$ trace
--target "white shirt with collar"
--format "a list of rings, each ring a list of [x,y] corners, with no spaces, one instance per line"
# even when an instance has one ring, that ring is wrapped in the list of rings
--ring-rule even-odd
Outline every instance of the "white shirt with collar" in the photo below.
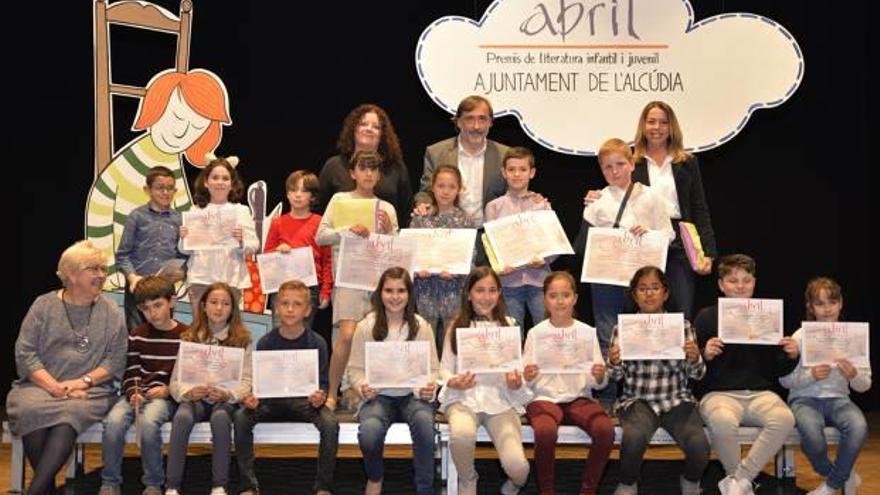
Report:
[[[644,155],[647,163],[650,186],[668,201],[672,207],[672,219],[681,219],[681,211],[678,199],[676,186],[672,169],[672,165],[673,159],[672,155],[667,155],[662,164],[658,165],[650,156]]]
[[[483,225],[483,175],[485,159],[486,145],[485,140],[481,149],[475,154],[471,154],[464,148],[459,140],[457,145],[458,155],[458,167],[462,175],[463,182],[461,191],[459,195],[459,205],[478,227]]]

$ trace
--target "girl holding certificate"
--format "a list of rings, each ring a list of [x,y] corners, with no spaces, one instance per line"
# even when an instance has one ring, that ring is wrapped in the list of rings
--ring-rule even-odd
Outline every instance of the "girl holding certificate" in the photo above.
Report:
[[[658,427],[662,427],[674,438],[686,455],[683,474],[680,479],[682,495],[697,495],[701,492],[700,480],[708,462],[709,444],[704,433],[697,402],[688,386],[688,380],[700,380],[707,370],[698,350],[694,331],[685,319],[685,360],[622,360],[619,327],[614,328],[609,354],[609,379],[624,380],[621,397],[615,406],[623,431],[620,449],[620,482],[614,495],[635,495],[638,491],[637,484],[644,452]],[[641,314],[665,314],[665,305],[669,297],[669,284],[662,270],[653,266],[645,266],[635,273],[630,284],[630,295]]]
[[[508,478],[501,488],[501,493],[508,495],[517,494],[527,480],[530,467],[522,445],[520,415],[525,412],[524,404],[528,403],[531,395],[518,371],[478,375],[468,372],[462,373],[458,371],[456,328],[516,326],[515,320],[508,316],[501,290],[501,280],[490,267],[480,266],[470,273],[466,280],[459,313],[447,329],[440,367],[440,375],[444,385],[439,396],[442,411],[446,414],[450,430],[450,447],[453,461],[459,474],[458,490],[461,495],[476,495],[478,474],[474,467],[474,458],[477,429],[482,424],[489,433],[497,450],[501,464]]]
[[[239,388],[232,390],[207,384],[201,385],[182,384],[179,379],[181,363],[174,367],[170,384],[170,395],[180,404],[172,420],[172,429],[169,444],[165,495],[178,495],[183,479],[187,448],[191,431],[196,422],[210,421],[212,438],[212,495],[225,495],[229,477],[232,418],[239,401],[251,392],[251,334],[243,324],[233,290],[229,285],[219,282],[209,285],[203,297],[199,301],[192,326],[181,335],[181,341],[186,341],[219,346],[244,348],[243,366]]]
[[[359,322],[353,338],[348,370],[351,387],[365,399],[358,412],[359,426],[358,438],[364,461],[367,478],[366,495],[381,494],[384,473],[383,456],[384,442],[388,427],[394,422],[404,421],[408,423],[413,441],[413,463],[416,492],[421,495],[433,493],[434,456],[434,408],[432,403],[435,393],[438,362],[433,333],[429,324],[416,314],[412,280],[405,268],[395,267],[387,270],[382,274],[372,298],[372,312]],[[394,341],[425,341],[429,345],[430,357],[429,380],[415,388],[372,388],[367,372],[376,361],[372,358],[368,364],[366,347],[368,342],[389,342]],[[389,360],[384,354],[380,359]]]
[[[239,203],[244,193],[244,184],[236,169],[239,162],[238,158],[234,156],[223,158],[211,154],[206,157],[211,161],[195,179],[193,199],[195,203],[193,211],[204,211],[219,217],[230,213],[236,218],[236,224],[231,233],[238,245],[216,249],[197,249],[193,251],[183,250],[184,240],[189,232],[185,225],[180,228],[179,251],[190,256],[187,271],[187,283],[189,287],[189,299],[195,309],[210,283],[223,282],[233,289],[236,299],[240,299],[240,290],[251,287],[251,280],[245,261],[260,245],[256,235],[255,224],[248,207]]]
[[[381,234],[397,234],[398,224],[395,208],[390,202],[376,199],[375,188],[382,175],[383,156],[373,151],[355,151],[349,162],[349,174],[355,184],[355,190],[346,192],[339,192],[333,195],[320,222],[316,238],[318,245],[325,246],[330,245],[334,272],[338,273],[341,236],[350,234],[365,238],[370,236],[371,231],[369,227],[361,224],[339,226],[334,220],[335,202],[350,199],[372,199],[378,201],[378,206],[375,216],[375,230]],[[352,338],[357,324],[371,309],[371,295],[369,291],[336,286],[332,291],[333,323],[338,324],[339,334],[334,343],[330,361],[328,397],[325,405],[331,410],[335,409],[343,372],[349,359]]]
[[[796,426],[800,434],[804,453],[810,461],[815,471],[826,479],[809,495],[834,495],[840,490],[847,494],[854,494],[861,481],[853,467],[867,437],[867,426],[864,414],[849,398],[849,389],[865,393],[871,386],[871,368],[856,368],[846,359],[837,361],[836,366],[824,365],[803,367],[804,357],[802,352],[800,361],[792,373],[780,379],[781,384],[790,390],[788,401],[796,419]],[[838,322],[843,306],[841,288],[833,279],[819,276],[809,282],[806,289],[806,317],[807,321]],[[833,462],[829,459],[824,429],[826,425],[837,427],[841,435],[836,458]],[[794,333],[793,338],[802,346],[803,328]]]
[[[532,328],[527,335],[524,354],[528,360],[537,358],[534,352],[538,340],[544,338],[545,334],[554,333],[553,338],[567,330],[581,329],[592,336],[592,366],[589,373],[548,373],[541,370],[538,364],[528,364],[524,369],[523,375],[536,397],[527,407],[527,415],[535,434],[535,461],[537,472],[537,482],[540,495],[553,495],[555,482],[555,451],[558,427],[562,424],[574,424],[590,435],[592,442],[583,472],[579,495],[595,495],[612,447],[614,435],[611,420],[600,405],[592,396],[592,389],[600,389],[607,384],[606,368],[594,329],[574,319],[574,308],[577,301],[576,281],[568,272],[554,271],[544,279],[544,306],[549,318]]]
[[[444,330],[459,309],[460,297],[464,284],[465,275],[453,275],[444,271],[436,275],[425,271],[416,273],[415,283],[417,308],[420,315],[424,316],[436,330],[436,338],[441,346],[444,339]],[[462,188],[462,176],[459,168],[449,165],[442,165],[436,168],[431,178],[431,196],[434,201],[434,208],[430,214],[422,215],[415,214],[411,224],[411,228],[450,229],[467,229],[476,227],[472,218],[459,207],[459,194]]]

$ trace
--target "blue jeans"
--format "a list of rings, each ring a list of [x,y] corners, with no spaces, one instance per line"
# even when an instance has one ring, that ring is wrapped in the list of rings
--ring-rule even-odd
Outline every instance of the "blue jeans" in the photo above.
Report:
[[[603,357],[607,359],[613,329],[618,321],[618,315],[624,311],[628,288],[620,286],[593,283],[590,289],[597,336]],[[595,395],[606,409],[610,409],[611,404],[617,399],[618,382],[610,380],[605,388],[594,392]]]
[[[165,479],[165,475],[162,464],[163,444],[161,433],[161,426],[170,420],[177,407],[177,403],[170,399],[152,399],[143,404],[141,412],[141,458],[143,470],[142,483],[146,486],[163,486]],[[135,420],[135,413],[126,396],[122,396],[111,409],[103,421],[102,455],[103,465],[101,476],[103,484],[114,485],[121,485],[123,481],[121,473],[126,432]]]
[[[796,419],[796,426],[801,437],[802,448],[816,472],[826,478],[826,485],[835,490],[841,489],[849,478],[856,459],[867,437],[867,424],[863,413],[848,397],[830,398],[799,397],[793,400],[790,406]],[[827,425],[837,427],[841,435],[837,451],[837,456],[833,464],[828,457],[828,448],[823,429]]]
[[[544,319],[543,288],[530,285],[525,285],[518,287],[502,287],[504,299],[508,310],[508,315],[515,319],[521,330],[521,335],[524,340],[526,330],[525,323],[525,312],[527,307],[531,317],[533,326],[540,322]]]
[[[179,490],[183,481],[186,459],[186,454],[191,432],[196,422],[209,421],[212,438],[212,487],[227,487],[229,479],[229,469],[232,438],[232,422],[235,411],[240,405],[226,402],[216,404],[201,400],[196,402],[185,401],[180,404],[172,420],[172,430],[169,444],[167,468],[167,481],[166,488]]]
[[[431,403],[418,399],[411,395],[396,397],[379,395],[363,404],[358,414],[359,424],[358,440],[363,456],[367,478],[371,481],[379,481],[383,479],[384,473],[383,456],[385,435],[392,423],[403,421],[408,424],[413,442],[413,462],[415,486],[418,494],[434,494],[433,486],[434,466],[434,408]]]

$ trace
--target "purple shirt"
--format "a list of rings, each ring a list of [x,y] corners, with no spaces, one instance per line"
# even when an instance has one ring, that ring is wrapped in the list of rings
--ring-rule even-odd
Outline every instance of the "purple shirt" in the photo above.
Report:
[[[485,210],[485,218],[487,222],[511,215],[533,210],[550,210],[551,208],[547,201],[535,203],[531,191],[517,198],[509,192],[487,204]],[[528,285],[542,287],[545,278],[550,272],[549,263],[555,260],[557,256],[545,257],[546,264],[539,268],[533,268],[528,266],[516,269],[511,273],[501,276],[503,287],[517,287]]]

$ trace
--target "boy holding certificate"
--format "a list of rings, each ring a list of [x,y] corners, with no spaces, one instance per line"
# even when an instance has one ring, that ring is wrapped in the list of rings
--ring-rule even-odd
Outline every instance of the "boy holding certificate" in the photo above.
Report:
[[[534,155],[529,149],[522,147],[513,147],[506,152],[502,164],[502,174],[507,184],[507,191],[505,195],[491,201],[485,206],[485,221],[489,221],[527,211],[551,209],[549,202],[540,195],[528,189],[530,180],[536,175]],[[543,295],[542,288],[544,279],[550,272],[549,264],[557,257],[551,256],[546,259],[536,258],[528,265],[520,267],[504,266],[501,275],[503,294],[509,312],[524,333],[526,308],[531,316],[531,321],[535,324],[544,318]]]
[[[781,378],[782,385],[789,389],[789,403],[793,411],[801,438],[803,451],[818,474],[825,477],[825,481],[807,495],[832,495],[841,490],[848,495],[855,494],[861,480],[853,468],[867,436],[867,424],[863,412],[849,399],[849,388],[859,392],[864,392],[871,388],[871,366],[858,368],[846,359],[837,360],[835,365],[804,366],[805,357],[802,353],[800,362],[792,373]],[[806,289],[806,320],[820,322],[838,322],[843,306],[841,287],[833,279],[819,276],[809,282]],[[828,458],[827,441],[824,434],[826,424],[837,428],[841,435],[836,458],[833,462]],[[793,337],[803,348],[804,328],[796,331]]]
[[[722,495],[753,494],[752,482],[765,465],[772,459],[794,427],[794,417],[790,409],[775,391],[778,378],[791,372],[796,366],[799,354],[797,342],[790,337],[783,337],[777,345],[754,345],[725,343],[718,336],[719,318],[718,304],[700,311],[695,321],[700,348],[707,365],[707,373],[697,389],[704,394],[700,404],[700,412],[709,430],[712,446],[718,454],[727,475],[718,485]],[[751,257],[740,254],[724,256],[718,263],[719,280],[718,285],[725,297],[748,299],[753,296],[756,280],[756,263]],[[740,459],[741,453],[737,435],[739,426],[759,426],[762,430],[744,459]]]
[[[355,191],[340,192],[333,195],[321,220],[317,235],[317,243],[323,246],[332,245],[332,264],[338,278],[341,236],[353,234],[365,238],[369,237],[371,233],[370,227],[362,224],[340,225],[333,219],[337,203],[349,199],[371,199],[377,201],[378,205],[373,222],[376,233],[395,235],[398,230],[398,221],[394,206],[387,202],[376,198],[374,190],[381,176],[381,167],[383,158],[379,153],[368,151],[355,151],[349,162],[350,174],[355,183]],[[334,410],[343,373],[351,351],[351,343],[357,322],[363,318],[371,309],[369,291],[336,286],[332,292],[333,323],[338,324],[339,332],[338,337],[333,344],[329,373],[329,388],[326,403],[329,409]]]
[[[609,352],[609,375],[611,380],[623,380],[622,395],[615,406],[623,431],[620,447],[620,481],[613,495],[637,495],[642,459],[648,445],[658,427],[663,427],[676,441],[686,455],[683,472],[680,478],[681,494],[686,495],[699,495],[701,478],[709,458],[709,445],[703,430],[703,423],[699,415],[697,403],[689,387],[689,381],[702,379],[706,372],[705,364],[701,358],[692,326],[684,319],[683,328],[685,344],[682,348],[685,359],[649,359],[629,358],[627,349],[619,343],[625,340],[626,329],[620,324],[614,329]],[[638,308],[638,316],[663,322],[666,315],[665,305],[669,297],[669,282],[662,270],[654,266],[645,266],[636,271],[630,283],[630,296]]]
[[[288,281],[280,286],[274,310],[280,315],[281,325],[262,337],[257,344],[257,351],[280,350],[296,350],[317,349],[318,355],[320,388],[316,389],[307,397],[272,398],[260,400],[250,393],[242,399],[242,407],[236,411],[234,419],[236,455],[241,479],[240,494],[258,494],[258,483],[254,470],[253,427],[259,422],[307,421],[313,423],[320,433],[320,442],[317,463],[317,475],[314,485],[314,493],[321,495],[329,495],[333,490],[335,464],[338,446],[339,425],[336,417],[332,411],[324,407],[328,382],[328,359],[326,342],[321,336],[305,325],[305,321],[312,310],[310,302],[310,289],[300,281]]]
[[[102,449],[103,468],[101,473],[102,483],[99,495],[115,495],[121,493],[123,452],[126,432],[139,414],[141,458],[144,473],[142,479],[145,495],[161,495],[165,479],[162,463],[162,442],[161,428],[174,414],[178,404],[169,396],[169,380],[176,362],[181,332],[187,329],[187,325],[175,321],[172,317],[175,289],[170,281],[152,275],[137,279],[134,296],[138,309],[143,312],[146,322],[135,328],[129,337],[128,356],[122,384],[123,394],[103,420]]]

